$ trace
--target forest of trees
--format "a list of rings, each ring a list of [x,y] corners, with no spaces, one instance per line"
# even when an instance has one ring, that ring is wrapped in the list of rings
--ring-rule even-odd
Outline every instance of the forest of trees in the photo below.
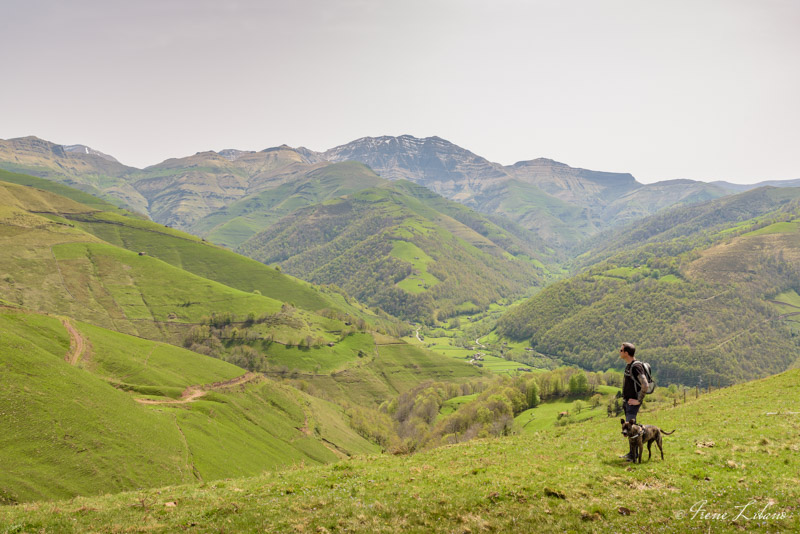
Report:
[[[598,385],[622,386],[622,374],[616,371],[586,372],[574,367],[563,367],[533,375],[497,376],[460,384],[427,381],[384,403],[377,409],[345,403],[346,412],[351,418],[351,426],[364,436],[378,443],[389,452],[401,454],[482,437],[506,435],[515,431],[514,417],[527,409],[536,407],[540,402],[563,398],[591,398]],[[442,408],[449,399],[471,396],[451,413],[443,413]]]
[[[724,255],[717,261],[738,261],[735,267],[715,266],[724,273],[729,268],[732,274],[726,279],[707,280],[686,274],[710,244],[734,240],[733,231],[719,235],[709,231],[624,251],[570,279],[553,284],[500,319],[497,332],[511,339],[526,340],[539,352],[588,369],[603,369],[620,364],[616,349],[622,341],[632,341],[641,349],[637,354],[651,363],[662,380],[689,385],[701,382],[720,386],[784,371],[795,360],[800,339],[779,317],[780,312],[767,301],[783,291],[800,290],[800,271],[798,265],[776,250],[740,246],[738,254],[728,259]],[[777,214],[738,229],[739,234],[798,216],[793,212]]]
[[[407,198],[384,192],[370,196],[369,192],[363,192],[350,198],[301,210],[247,241],[239,248],[240,252],[268,264],[278,263],[285,272],[318,284],[334,284],[367,305],[406,320],[430,324],[436,320],[436,310],[442,309],[442,318],[452,314],[456,307],[467,303],[479,311],[500,299],[522,295],[533,286],[543,284],[543,272],[527,261],[513,259],[502,253],[488,253],[472,246],[417,214],[405,205]],[[412,263],[390,256],[394,243],[398,239],[412,243],[432,257],[434,261],[428,264],[427,271],[437,279],[437,283],[417,293],[399,288],[396,284],[414,273]]]
[[[330,333],[325,338],[318,326],[309,320],[305,313],[286,302],[279,312],[256,315],[252,313],[245,317],[235,317],[227,312],[216,313],[202,319],[201,324],[193,326],[184,336],[183,346],[195,352],[221,359],[250,371],[287,375],[295,371],[282,364],[276,364],[269,359],[270,346],[275,343],[288,347],[296,347],[302,349],[316,349],[331,342]],[[324,309],[316,314],[336,321],[328,326],[336,326],[337,341],[357,332],[377,332],[394,336],[407,335],[410,327],[404,323],[383,322],[378,326],[369,324],[364,320],[334,310]]]

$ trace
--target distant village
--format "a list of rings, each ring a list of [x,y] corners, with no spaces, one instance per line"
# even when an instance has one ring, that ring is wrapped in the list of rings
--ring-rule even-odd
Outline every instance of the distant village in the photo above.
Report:
[[[477,352],[473,354],[466,356],[465,359],[469,360],[469,363],[476,367],[483,367],[484,358],[485,354],[481,352]],[[520,367],[515,370],[521,372],[532,372],[531,368],[524,367]]]

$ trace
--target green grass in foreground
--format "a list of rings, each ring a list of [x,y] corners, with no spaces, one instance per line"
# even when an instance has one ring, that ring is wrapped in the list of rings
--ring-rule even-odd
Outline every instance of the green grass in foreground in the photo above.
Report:
[[[74,366],[64,360],[74,344],[60,318],[0,309],[0,497],[0,504],[53,499],[240,476],[250,476],[296,463],[312,464],[335,461],[340,457],[379,451],[377,447],[348,427],[347,418],[336,405],[309,396],[289,386],[253,375],[247,383],[229,387],[213,387],[213,383],[241,377],[245,371],[225,362],[162,343],[153,342],[73,321],[86,349]],[[189,384],[207,393],[193,402],[172,405],[163,402],[178,398]],[[139,397],[163,403],[147,405],[136,402]]]
[[[367,456],[328,466],[303,467],[253,478],[150,490],[52,503],[36,503],[0,508],[0,522],[7,532],[309,532],[754,532],[796,532],[800,515],[797,435],[800,430],[800,370],[714,392],[690,403],[648,414],[647,422],[677,432],[664,438],[665,461],[656,452],[651,461],[631,466],[617,458],[628,446],[619,433],[619,420],[603,418],[534,434],[464,443],[406,457]]]

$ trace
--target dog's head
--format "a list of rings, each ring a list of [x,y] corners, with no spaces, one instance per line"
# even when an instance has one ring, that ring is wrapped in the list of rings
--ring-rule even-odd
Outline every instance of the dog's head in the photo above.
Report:
[[[641,426],[637,425],[635,419],[626,422],[625,418],[621,419],[622,431],[622,436],[629,438],[637,436],[641,433]]]

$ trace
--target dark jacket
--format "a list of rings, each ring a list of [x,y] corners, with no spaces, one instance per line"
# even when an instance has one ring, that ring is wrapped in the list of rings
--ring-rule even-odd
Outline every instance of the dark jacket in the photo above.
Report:
[[[630,364],[626,365],[623,384],[623,399],[626,401],[631,398],[635,398],[641,402],[644,400],[647,388],[647,378],[642,365],[639,361],[634,359]],[[640,386],[637,394],[637,388],[633,381],[639,382]]]

